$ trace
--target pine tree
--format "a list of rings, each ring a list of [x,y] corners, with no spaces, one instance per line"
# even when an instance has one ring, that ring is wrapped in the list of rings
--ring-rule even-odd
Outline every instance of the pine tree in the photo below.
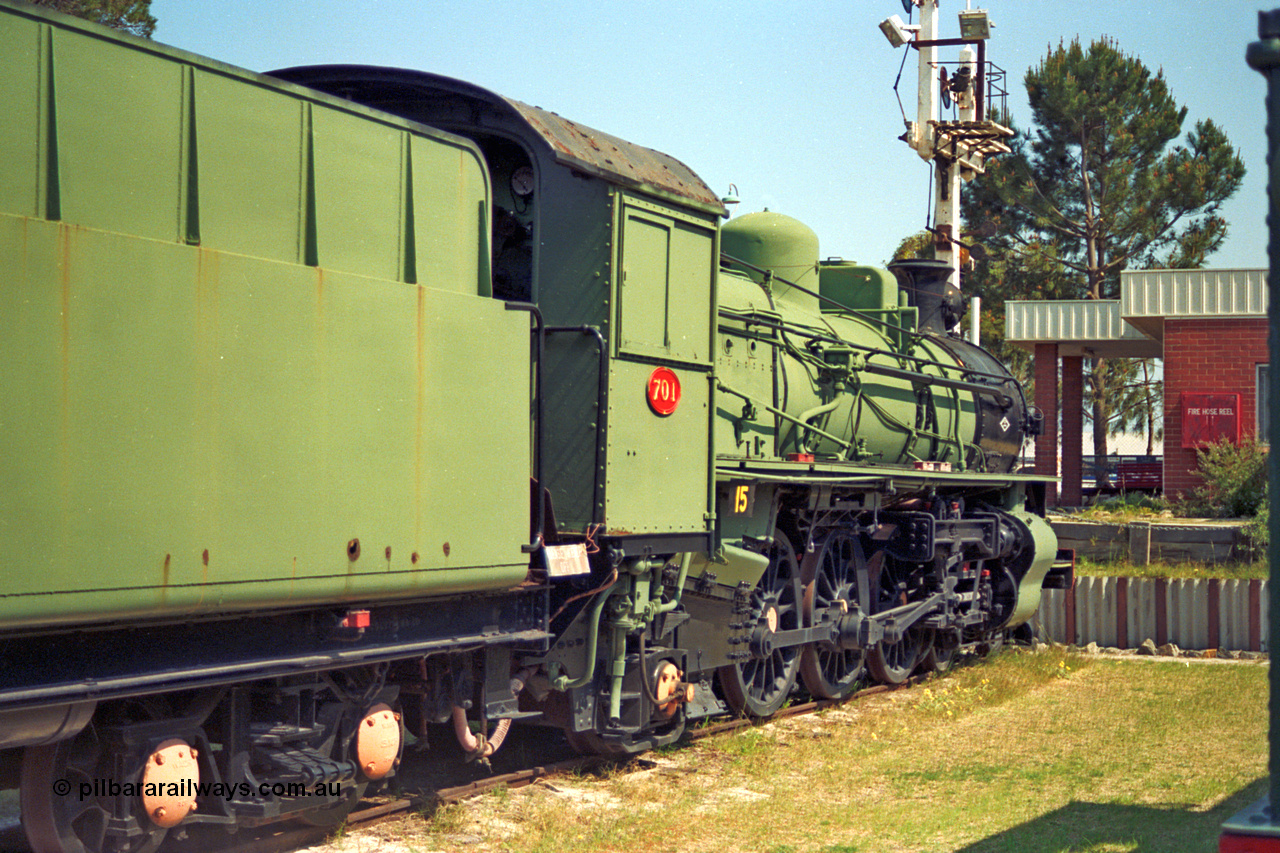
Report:
[[[151,38],[156,26],[156,19],[149,14],[150,0],[29,0],[35,5],[71,15],[145,38]]]
[[[1017,136],[1011,153],[996,160],[964,190],[963,215],[971,238],[986,245],[990,259],[971,276],[966,290],[1003,304],[1004,299],[1118,299],[1121,270],[1129,268],[1195,268],[1222,245],[1228,226],[1218,211],[1240,186],[1246,168],[1222,132],[1210,119],[1198,122],[1182,144],[1177,143],[1187,111],[1175,103],[1161,72],[1152,73],[1139,59],[1124,55],[1111,40],[1101,39],[1084,49],[1078,39],[1054,49],[1024,77],[1031,110],[1031,133]],[[1086,413],[1092,421],[1095,459],[1105,458],[1108,432],[1145,415],[1139,409],[1151,396],[1134,392],[1138,362],[1090,359],[1086,371]],[[1121,411],[1120,400],[1127,394],[1138,410]]]

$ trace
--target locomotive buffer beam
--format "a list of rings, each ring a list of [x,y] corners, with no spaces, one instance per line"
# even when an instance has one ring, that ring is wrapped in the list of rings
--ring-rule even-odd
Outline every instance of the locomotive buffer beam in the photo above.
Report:
[[[952,551],[967,551],[968,559],[983,559],[996,556],[1003,550],[999,534],[1000,526],[994,514],[981,514],[977,516],[954,519],[938,519],[926,512],[882,514],[882,520],[897,526],[894,536],[887,544],[886,551],[895,558],[911,563],[925,563],[933,561],[940,547]]]

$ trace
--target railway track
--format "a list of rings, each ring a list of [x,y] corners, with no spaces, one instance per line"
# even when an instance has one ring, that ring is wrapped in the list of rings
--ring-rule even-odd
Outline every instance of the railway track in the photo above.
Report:
[[[446,805],[455,804],[500,788],[518,789],[540,781],[609,766],[628,766],[641,770],[654,765],[642,755],[628,757],[588,755],[537,763],[518,769],[495,773],[460,784],[429,788],[420,793],[376,801],[365,801],[345,818],[346,830],[367,830],[384,821],[415,812],[427,812]],[[178,853],[290,853],[321,844],[333,834],[335,828],[295,825],[269,826],[256,830],[243,830],[230,840],[207,833],[193,834],[189,838],[171,837],[161,849]],[[888,693],[913,686],[934,676],[918,675],[897,686],[873,685],[841,700],[818,700],[790,705],[763,719],[740,717],[722,720],[688,730],[683,738],[693,741],[847,705],[877,694]],[[20,825],[0,826],[0,853],[29,853],[30,849]]]
[[[383,821],[402,815],[458,803],[500,788],[517,789],[547,779],[606,766],[648,767],[653,765],[641,755],[627,758],[612,756],[579,756],[479,778],[460,785],[442,787],[415,795],[362,805],[346,817],[345,825],[348,830],[368,829]],[[689,730],[684,738],[694,741],[760,725],[769,722],[803,716],[827,709],[840,707],[874,695],[908,688],[932,677],[920,674],[897,686],[875,685],[857,692],[845,699],[811,701],[785,707],[767,719],[737,718],[725,720]],[[284,853],[320,843],[333,832],[332,828],[300,827],[263,832],[255,837],[238,837],[232,846],[219,848],[218,853]],[[178,850],[206,850],[203,846],[179,845]]]

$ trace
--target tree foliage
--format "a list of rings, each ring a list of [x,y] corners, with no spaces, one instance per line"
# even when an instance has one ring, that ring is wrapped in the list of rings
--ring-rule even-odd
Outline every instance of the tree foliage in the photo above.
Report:
[[[1222,131],[1212,120],[1200,120],[1179,144],[1187,110],[1175,102],[1161,72],[1152,73],[1140,60],[1123,54],[1111,40],[1102,39],[1084,48],[1077,39],[1054,49],[1024,77],[1031,113],[1031,132],[1016,135],[1011,153],[993,161],[965,190],[962,209],[971,239],[985,244],[990,258],[970,275],[966,289],[1002,306],[1006,299],[1114,299],[1119,297],[1120,272],[1128,268],[1195,268],[1222,245],[1228,229],[1219,208],[1238,190],[1246,169]],[[1138,381],[1139,363],[1095,358],[1086,369],[1086,413],[1093,424],[1095,457],[1106,456],[1106,435],[1147,420],[1159,399]],[[1012,127],[1010,116],[995,118]]]
[[[156,26],[156,20],[149,12],[150,0],[30,0],[33,4],[114,28],[140,37],[151,38]]]
[[[1225,439],[1197,450],[1197,470],[1204,484],[1196,488],[1181,508],[1183,514],[1214,517],[1247,518],[1255,516],[1263,507],[1267,499],[1268,469],[1268,447],[1255,436],[1247,436],[1238,443]]]

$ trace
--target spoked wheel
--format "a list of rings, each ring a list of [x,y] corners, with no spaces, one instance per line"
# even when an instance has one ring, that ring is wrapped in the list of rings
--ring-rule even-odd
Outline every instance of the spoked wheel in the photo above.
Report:
[[[867,668],[874,679],[884,684],[895,685],[905,682],[918,664],[925,649],[924,637],[921,630],[908,629],[900,640],[892,643],[882,640],[867,652]],[[881,612],[908,603],[905,572],[898,568],[894,561],[885,559],[884,551],[880,551],[873,556],[869,565],[869,574],[876,586],[876,599],[875,612]]]
[[[800,647],[793,646],[773,649],[763,658],[751,658],[736,664],[722,667],[717,671],[725,700],[734,711],[757,717],[768,717],[782,707],[794,685],[800,662]],[[749,613],[744,620],[749,634],[763,622],[776,632],[801,628],[801,592],[799,567],[791,541],[779,530],[769,554],[769,565],[752,594]]]
[[[857,570],[865,565],[865,558],[858,538],[838,530],[827,536],[815,553],[806,557],[803,575],[805,580],[803,613],[805,626],[814,626],[823,613],[835,605],[844,614],[859,607]],[[842,650],[828,643],[810,643],[802,648],[800,670],[805,686],[814,697],[828,699],[843,699],[855,692],[864,671],[865,650]]]
[[[957,653],[957,646],[945,642],[938,632],[931,630],[926,630],[926,644],[918,667],[924,674],[943,674],[949,671],[954,664]]]
[[[111,779],[116,764],[100,740],[95,726],[91,723],[74,738],[47,746],[28,747],[24,752],[20,792],[22,822],[33,853],[97,853],[109,850],[124,853],[150,853],[158,847],[168,831],[139,812],[134,817],[139,834],[126,837],[117,835],[108,840],[107,831],[117,797],[80,796],[84,784],[92,791],[95,780]]]
[[[918,633],[909,630],[902,639],[894,643],[880,642],[869,651],[867,658],[867,665],[872,677],[883,684],[896,685],[905,682],[915,668],[922,652],[921,638]]]
[[[1006,639],[1006,634],[1004,629],[998,629],[988,633],[985,637],[978,645],[978,653],[983,656],[988,656],[999,652],[1004,646]]]

